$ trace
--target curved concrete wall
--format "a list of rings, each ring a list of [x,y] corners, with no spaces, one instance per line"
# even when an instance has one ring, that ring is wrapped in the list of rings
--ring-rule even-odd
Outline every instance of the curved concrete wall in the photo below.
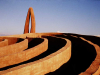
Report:
[[[85,75],[85,73],[89,74],[93,74],[94,73],[98,70],[100,62],[100,47],[99,46],[95,44],[90,41],[89,41],[82,37],[79,37],[83,40],[86,41],[95,47],[96,53],[97,51],[97,55],[95,59],[86,71],[79,75]]]
[[[20,52],[9,55],[5,56],[0,58],[0,62],[2,62],[0,64],[0,68],[4,67],[15,64],[25,61],[34,57],[42,53],[47,50],[48,46],[48,40],[47,39],[43,39],[45,40],[40,44],[34,47]],[[18,46],[17,45],[17,47],[18,47]]]
[[[0,42],[4,40],[5,39],[0,38]]]
[[[29,75],[34,75],[32,74],[36,75],[40,75],[41,73],[41,75],[45,74],[49,72],[55,71],[57,69],[63,64],[69,60],[71,56],[71,42],[69,40],[65,39],[67,42],[65,46],[56,52],[51,54],[48,56],[44,58],[31,63],[21,65],[7,70],[3,71],[0,72],[1,75],[7,75],[11,74],[18,75],[26,75],[24,74]]]
[[[45,68],[44,63],[48,65],[49,63],[50,65],[50,61],[54,62],[51,64],[53,65],[55,61],[53,60],[56,59],[56,57],[54,57],[54,59],[49,58],[52,60],[47,59],[49,60],[45,61],[47,60],[41,62],[43,66],[37,67],[36,63],[39,65],[37,66],[41,65],[37,63],[41,63],[39,61],[44,59],[46,58],[41,59],[38,61],[33,62],[31,62],[36,64],[26,63],[31,65],[32,66],[26,65],[27,66],[23,65],[25,64],[21,65],[20,64],[20,69],[18,69],[19,66],[18,66],[14,68],[9,69],[15,72],[11,73],[13,74],[14,73],[15,74],[20,71],[22,72],[23,71],[19,70],[23,68],[23,70],[27,68],[29,69],[33,69],[34,70],[29,70],[29,71],[24,73],[29,74],[40,74],[44,73],[43,74],[54,71],[53,69],[55,68],[51,69],[53,70],[49,69],[48,72],[46,69],[44,72],[44,69],[42,73],[40,70],[43,68]],[[82,37],[80,37],[76,35],[71,35],[71,36],[76,38],[80,38],[90,44],[94,46],[97,53],[97,55],[95,59],[86,70],[85,72],[80,73],[80,75],[86,75],[95,74],[93,75],[99,74],[100,69],[99,71],[100,57],[100,50],[99,46],[95,44],[90,41],[89,41]],[[29,33],[21,35],[18,36],[17,34],[16,37],[22,37],[23,38],[30,37],[35,38],[36,37],[51,36],[58,35],[62,35],[62,33],[40,33],[42,34],[38,33],[40,34],[36,33]],[[27,59],[23,57],[25,60],[21,59],[23,60],[19,60],[19,62],[16,61],[16,62],[10,61],[13,62],[13,64],[17,62],[17,63],[27,60],[28,60],[28,56]],[[9,75],[10,71],[8,70],[4,70],[6,71],[1,71],[1,74],[3,74],[3,72],[7,72]],[[21,56],[19,57],[26,56],[24,54],[18,56]],[[27,55],[30,55],[29,58],[29,60],[32,56],[30,54]],[[55,70],[60,67],[57,66]],[[63,61],[65,59],[59,59]],[[36,68],[32,67],[35,65]],[[15,35],[13,36],[10,37],[15,37]],[[16,58],[18,55],[15,55]],[[57,56],[60,58],[62,57]],[[49,66],[48,66],[49,68],[51,67]],[[13,53],[12,56],[13,58]],[[22,73],[17,73],[20,74]],[[33,57],[35,57],[34,55]],[[47,70],[47,67],[46,68]],[[15,69],[17,70],[14,70]],[[35,71],[37,72],[34,72]]]
[[[20,39],[22,39],[17,37],[18,38],[14,37],[10,37],[8,36],[2,37],[4,36],[0,37],[0,39],[7,39],[8,41],[8,45],[14,44],[15,43]]]
[[[100,75],[100,64],[98,70],[92,75]]]
[[[8,44],[8,40],[6,39],[2,40],[4,41],[0,41],[0,47],[7,46]]]
[[[21,42],[10,45],[2,47],[0,47],[0,57],[14,53],[24,50],[28,47],[28,40],[26,39],[22,41]],[[16,41],[15,39],[14,43]],[[11,43],[13,42],[8,42]],[[0,61],[1,61],[1,60],[0,59]]]
[[[64,36],[66,35],[66,37],[63,38],[69,38],[72,41],[72,43],[74,43],[77,44],[77,48],[73,47],[73,50],[72,51],[74,50],[74,53],[71,53],[74,54],[75,52],[76,51],[76,54],[75,54],[77,56],[77,54],[82,53],[82,54],[85,54],[85,53],[82,53],[82,51],[81,52],[79,52],[80,50],[75,50],[78,49],[78,46],[80,47],[79,49],[81,49],[82,50],[81,48],[82,48],[82,47],[79,46],[83,46],[83,47],[86,47],[88,51],[86,51],[88,53],[90,52],[90,54],[88,54],[88,56],[92,53],[93,55],[92,56],[95,56],[95,58],[92,59],[92,63],[91,64],[88,64],[89,67],[88,68],[84,68],[84,70],[80,70],[78,69],[79,71],[76,70],[73,70],[73,68],[77,69],[76,67],[78,67],[79,69],[78,64],[75,64],[76,66],[74,66],[72,68],[73,71],[77,71],[77,73],[80,73],[80,75],[90,75],[95,73],[97,71],[98,72],[98,68],[100,63],[100,49],[99,46],[96,43],[94,43],[88,40],[87,40],[84,38],[85,37],[87,38],[87,36],[82,36],[82,35],[73,35],[73,34],[70,34],[70,35],[69,34],[64,34]],[[83,45],[78,45],[78,41],[81,41],[81,40],[77,40],[77,39],[82,39],[83,41],[86,41],[86,43],[89,43],[90,44],[90,47],[92,47],[93,45],[94,49],[92,50],[91,48],[89,48],[89,45],[88,44],[86,44],[83,42],[79,43]],[[80,65],[81,67],[80,68],[83,68],[81,65],[84,65],[84,66],[87,65],[87,64],[84,64],[84,61],[88,63],[88,61],[86,60],[85,59],[81,60],[79,59],[79,61],[77,62],[78,63],[79,61],[83,61],[82,63],[80,62],[79,64],[82,64]],[[57,37],[62,37],[61,35],[57,36]],[[73,38],[77,38],[77,39],[71,39],[73,37]],[[76,45],[72,44],[72,46],[76,46]],[[73,40],[76,40],[75,42],[73,42]],[[71,65],[75,65],[73,63]],[[85,55],[83,55],[83,58]],[[76,61],[77,61],[77,58],[76,58]],[[87,47],[85,45],[87,45]],[[83,48],[83,50],[85,49]],[[89,51],[88,49],[90,49]],[[95,54],[97,54],[96,56]],[[72,56],[74,56],[73,54]],[[90,57],[91,59],[92,57]],[[92,38],[92,37],[89,37]],[[93,40],[94,41],[94,39]],[[82,59],[82,58],[80,57]],[[69,69],[71,69],[69,68]],[[96,38],[95,38],[96,39]],[[83,43],[84,43],[84,44]],[[88,48],[87,47],[88,47]],[[75,48],[75,49],[74,49]],[[93,52],[94,52],[94,53]],[[96,53],[95,53],[96,52]],[[88,58],[88,57],[87,57]],[[75,59],[75,58],[74,58]],[[84,61],[83,61],[84,60]],[[74,61],[73,61],[74,62]],[[89,61],[90,62],[90,61]],[[71,62],[70,62],[71,63]],[[85,71],[84,71],[85,70]],[[81,73],[82,72],[82,73]]]
[[[49,56],[45,57],[46,58],[40,59],[40,60],[31,63],[28,63],[25,65],[24,63],[23,65],[19,65],[19,66],[12,68],[9,70],[2,71],[0,72],[1,74],[7,75],[7,74],[10,74],[10,70],[13,72],[11,74],[19,74],[20,75],[20,74],[23,75],[24,73],[28,75],[30,75],[30,74],[38,74],[39,75],[39,74],[46,74],[46,73],[55,71],[56,69],[59,68],[61,65],[64,64],[64,61],[63,61],[65,57],[64,56],[60,56],[60,54],[56,54],[56,55],[52,56],[52,54],[49,55]],[[100,62],[99,62],[100,60],[99,60],[100,56],[99,56],[100,54],[99,53],[100,53],[99,51],[99,46],[95,44],[90,41],[89,41],[82,37],[80,37],[83,40],[94,46],[95,48],[97,53],[97,55],[95,59],[89,67],[85,72],[83,72],[80,75],[90,75],[90,74],[93,74],[95,75],[99,73],[99,69],[98,69],[99,68],[99,64]],[[14,65],[16,63],[22,62],[31,58],[31,57],[35,57],[33,53],[36,53],[36,56],[39,55],[39,54],[37,54],[38,51],[37,52],[35,51],[35,52],[33,51],[32,55],[33,54],[33,56],[31,56],[30,52],[31,53],[31,49],[26,50],[21,52],[15,53],[15,54],[12,54],[12,57],[15,57],[15,58],[13,58],[14,60],[8,63],[10,63],[13,62]],[[34,37],[38,37],[39,36],[43,37],[44,36],[62,35],[58,33],[56,34],[56,33],[47,33],[46,35],[45,33],[40,34],[39,35],[36,33],[36,34],[34,32],[35,36],[33,34],[30,34],[28,33],[28,35],[23,35],[27,37],[34,38]],[[16,59],[14,59],[19,57],[23,57],[18,59],[21,59],[21,60],[19,60],[19,62],[17,62],[18,60]],[[79,38],[78,36],[71,35],[72,37]],[[61,49],[59,50],[60,52],[63,53],[62,55],[64,55],[63,51],[60,51],[60,50],[63,50]],[[67,52],[65,52],[67,57],[67,56],[68,53]],[[23,72],[25,69],[27,72]],[[54,53],[53,54],[57,53],[58,51]],[[58,62],[61,62],[59,66],[59,63]],[[19,56],[18,55],[16,55],[17,54],[19,53]],[[26,53],[27,55],[25,56],[25,53]],[[58,60],[58,58],[62,58]],[[44,50],[41,48],[41,50]],[[66,60],[66,63],[68,60]],[[50,66],[47,66],[47,65],[50,65]],[[40,54],[43,53],[41,52]],[[55,56],[58,55],[57,57]],[[64,49],[66,51],[66,49]],[[29,54],[27,54],[29,52]],[[24,57],[26,57],[25,59]],[[63,61],[62,63],[61,61]],[[10,64],[8,64],[9,66]],[[46,68],[45,66],[47,66]],[[28,69],[28,71],[26,69]],[[42,68],[43,70],[41,70]],[[40,48],[40,47],[37,47]],[[0,59],[3,60],[3,59]],[[36,67],[39,66],[39,67]],[[46,69],[49,68],[49,69]],[[70,46],[72,46],[70,45]],[[27,51],[25,52],[25,51]],[[59,61],[57,62],[57,61]],[[19,68],[21,68],[19,69]],[[33,70],[35,70],[33,71]],[[67,36],[67,35],[66,35]],[[57,37],[56,37],[57,38]],[[31,41],[31,40],[30,40]],[[67,40],[68,41],[68,40]],[[46,49],[47,49],[47,48]],[[70,53],[69,53],[70,54]],[[15,56],[14,55],[15,55]],[[26,56],[27,56],[27,57]],[[10,58],[10,57],[9,57]],[[23,59],[22,59],[23,58]],[[67,58],[66,58],[67,59]],[[57,59],[57,60],[56,60]],[[15,61],[15,62],[14,62]],[[45,64],[44,63],[45,63]],[[51,64],[51,65],[50,64]],[[56,65],[55,65],[56,64]],[[6,65],[7,66],[7,65]],[[41,66],[40,66],[41,65]],[[43,66],[42,66],[43,65]],[[57,65],[58,65],[58,66]],[[35,67],[35,68],[34,68]],[[44,69],[43,68],[44,68]],[[32,69],[32,70],[31,70]],[[41,70],[41,71],[40,70]],[[4,73],[3,73],[4,72]],[[22,73],[21,73],[22,72]]]

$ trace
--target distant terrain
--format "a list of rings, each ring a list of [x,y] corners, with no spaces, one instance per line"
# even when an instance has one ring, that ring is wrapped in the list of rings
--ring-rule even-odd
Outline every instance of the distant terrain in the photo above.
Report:
[[[1,34],[0,32],[0,36],[8,36],[5,34]]]

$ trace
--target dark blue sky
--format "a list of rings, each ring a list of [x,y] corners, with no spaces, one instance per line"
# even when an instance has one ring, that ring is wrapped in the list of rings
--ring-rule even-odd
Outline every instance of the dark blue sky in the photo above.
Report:
[[[100,35],[100,1],[98,0],[0,0],[0,33],[7,34],[23,34],[24,28],[27,12],[29,7],[32,7],[34,11],[36,22],[36,32],[56,32],[58,31],[66,33],[75,33],[89,35]]]

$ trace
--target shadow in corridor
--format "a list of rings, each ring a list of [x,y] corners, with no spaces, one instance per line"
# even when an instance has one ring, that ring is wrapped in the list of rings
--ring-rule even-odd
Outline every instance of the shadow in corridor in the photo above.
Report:
[[[51,72],[45,75],[76,75],[80,74],[80,73],[85,71],[90,65],[94,60],[96,56],[96,51],[94,47],[88,43],[78,38],[77,38],[70,36],[70,34],[66,36],[64,35],[56,35],[57,37],[61,37],[66,38],[70,40],[71,40],[72,46],[71,56],[70,60],[61,66],[60,68],[53,72]]]
[[[36,61],[37,60],[41,59],[51,54],[52,53],[53,53],[65,46],[67,42],[66,41],[66,40],[59,38],[47,36],[45,38],[49,39],[48,40],[48,47],[47,51],[46,51],[43,53],[29,60],[22,62],[18,64],[13,65],[5,67],[0,69],[0,71],[10,69],[8,68],[12,68],[20,65],[25,64]],[[28,48],[34,47],[33,46],[34,43],[36,46],[37,42],[37,40],[39,44],[39,39],[32,39],[34,40],[29,42],[29,47]],[[41,40],[40,41],[41,43]],[[32,42],[33,42],[33,43],[32,44]]]

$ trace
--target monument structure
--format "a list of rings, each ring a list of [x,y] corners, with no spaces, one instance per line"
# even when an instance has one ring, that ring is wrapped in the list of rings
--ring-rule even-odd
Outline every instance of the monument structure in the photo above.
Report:
[[[100,75],[100,41],[99,43],[100,37],[85,35],[76,34],[70,33],[35,33],[35,20],[34,13],[32,7],[30,7],[27,14],[24,30],[24,34],[19,35],[1,36],[0,39],[0,75]],[[29,25],[30,15],[31,17],[31,29],[29,34]]]

